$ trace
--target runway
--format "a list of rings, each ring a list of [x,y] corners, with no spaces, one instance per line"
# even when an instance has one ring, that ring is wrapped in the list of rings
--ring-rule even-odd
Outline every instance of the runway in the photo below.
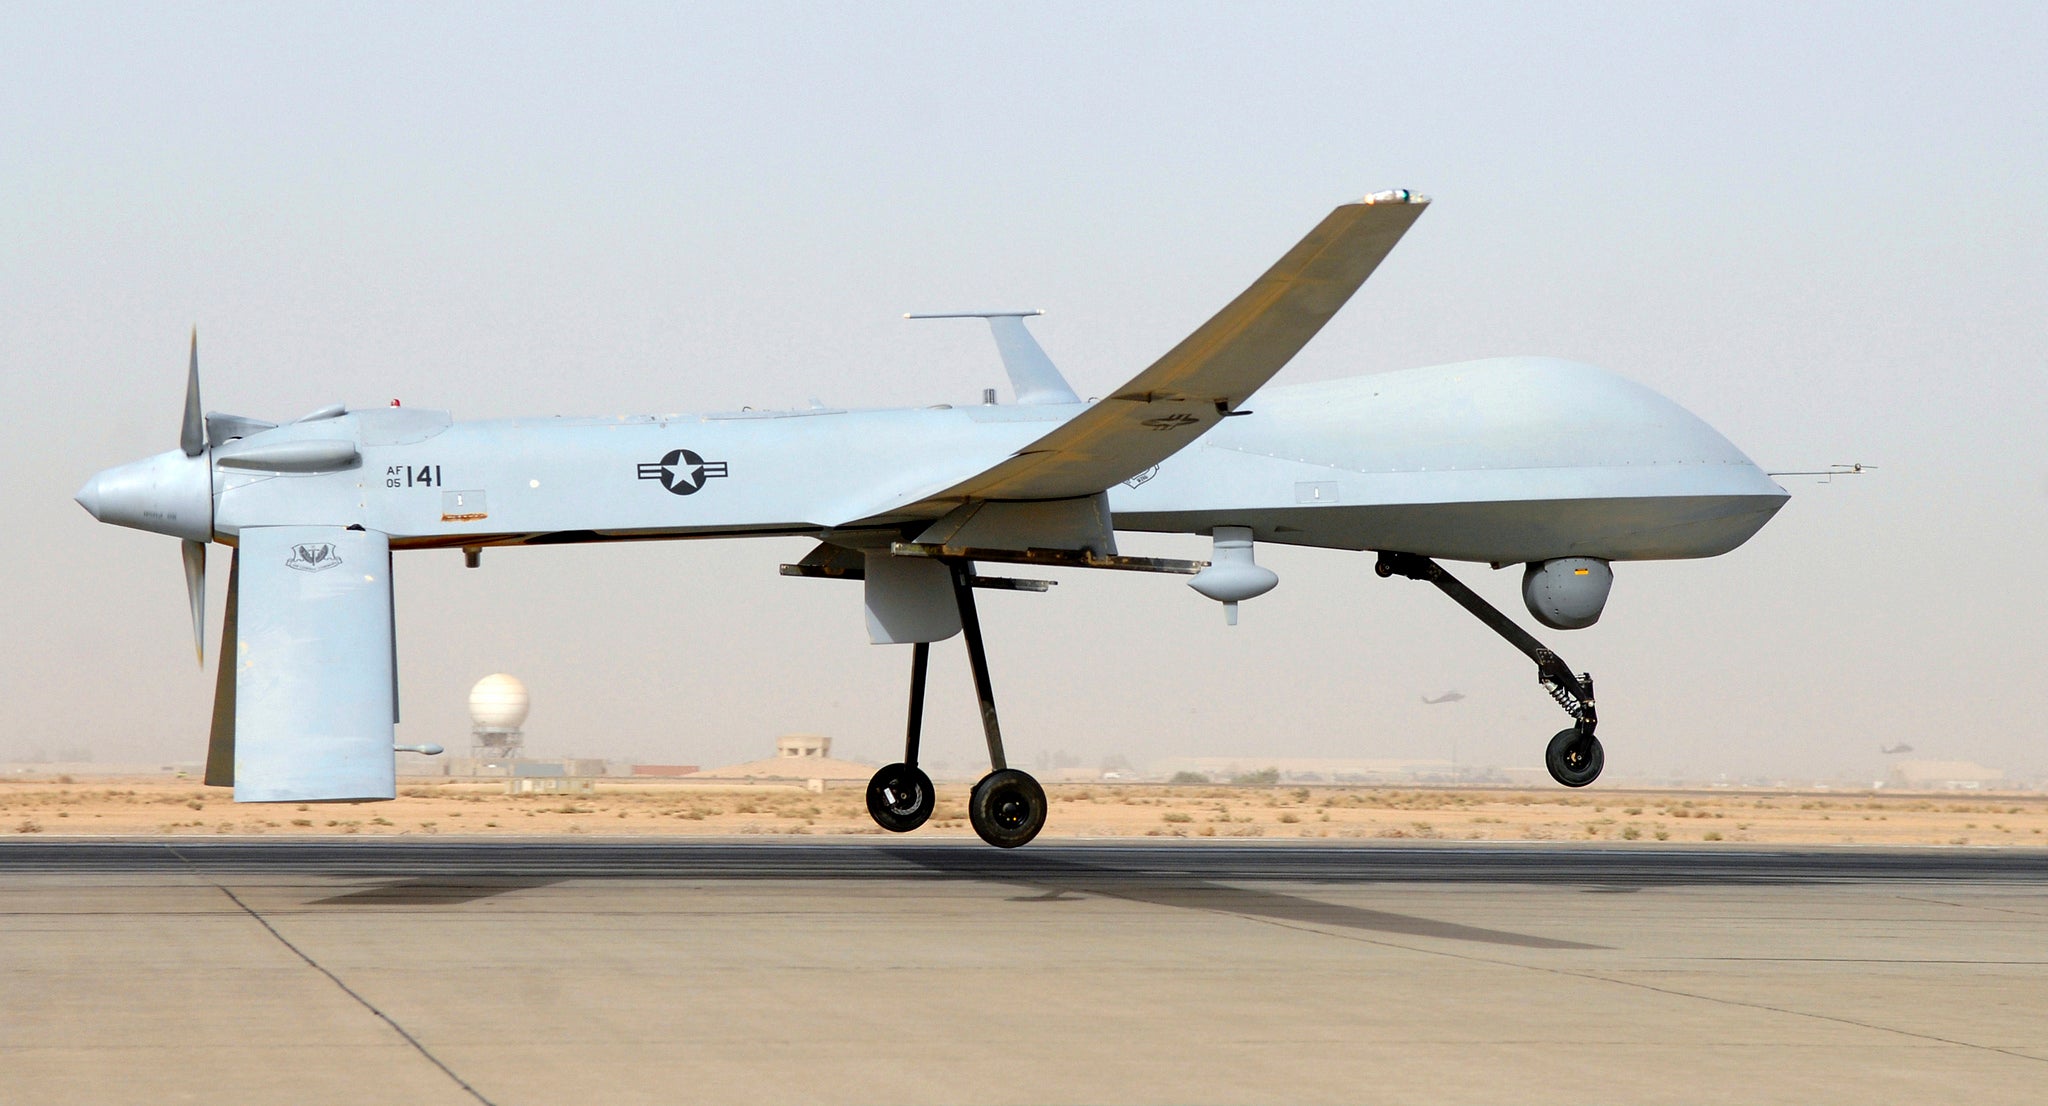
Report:
[[[0,1102],[935,1102],[2030,1102],[2048,1073],[2048,854],[2010,850],[1826,851],[1233,843],[1041,843],[1010,853],[966,843],[865,837],[836,840],[11,840],[0,846]]]

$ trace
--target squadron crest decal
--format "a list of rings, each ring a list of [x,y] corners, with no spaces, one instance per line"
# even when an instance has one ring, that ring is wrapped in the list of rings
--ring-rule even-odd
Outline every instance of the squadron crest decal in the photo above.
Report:
[[[291,557],[285,563],[288,568],[306,572],[319,572],[340,565],[343,561],[336,552],[332,543],[310,543],[293,546]]]
[[[659,462],[638,464],[637,475],[640,480],[658,480],[664,489],[675,495],[690,495],[700,490],[709,479],[727,477],[729,464],[723,461],[706,461],[699,455],[687,449],[674,449],[665,454]]]

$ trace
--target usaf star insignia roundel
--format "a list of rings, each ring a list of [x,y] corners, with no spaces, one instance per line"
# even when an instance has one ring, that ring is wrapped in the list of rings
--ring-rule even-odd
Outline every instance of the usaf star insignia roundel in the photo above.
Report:
[[[638,466],[637,477],[643,480],[658,480],[664,489],[675,495],[690,495],[700,490],[709,479],[727,477],[728,463],[721,461],[706,461],[699,455],[687,449],[670,450],[658,463],[643,463]]]

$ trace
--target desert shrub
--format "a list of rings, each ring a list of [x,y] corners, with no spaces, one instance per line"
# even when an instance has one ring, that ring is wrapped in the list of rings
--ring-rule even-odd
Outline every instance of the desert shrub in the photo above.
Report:
[[[1207,784],[1211,782],[1208,776],[1202,773],[1185,770],[1176,772],[1168,781],[1169,784],[1182,785],[1188,785]]]

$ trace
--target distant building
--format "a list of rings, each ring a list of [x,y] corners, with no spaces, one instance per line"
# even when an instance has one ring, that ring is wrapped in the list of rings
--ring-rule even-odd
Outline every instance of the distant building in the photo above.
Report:
[[[743,780],[811,783],[821,787],[827,782],[867,781],[874,774],[875,766],[834,759],[830,756],[831,738],[816,734],[790,734],[777,738],[774,756],[760,760],[696,772],[690,778],[694,780]]]
[[[1276,771],[1282,783],[1383,784],[1506,782],[1508,777],[1497,767],[1456,763],[1446,760],[1398,759],[1233,757],[1184,757],[1158,761],[1151,766],[1154,777],[1167,779],[1182,771],[1202,775],[1219,783],[1268,770]]]
[[[2004,778],[2004,771],[1965,761],[1941,761],[1910,760],[1897,762],[1889,769],[1887,785],[1912,790],[1975,790],[1997,786]]]
[[[632,775],[638,777],[683,777],[695,774],[700,770],[698,765],[652,764],[632,764],[629,769]]]
[[[794,757],[801,758],[830,758],[831,737],[815,734],[790,734],[777,738],[776,755],[782,758]]]

